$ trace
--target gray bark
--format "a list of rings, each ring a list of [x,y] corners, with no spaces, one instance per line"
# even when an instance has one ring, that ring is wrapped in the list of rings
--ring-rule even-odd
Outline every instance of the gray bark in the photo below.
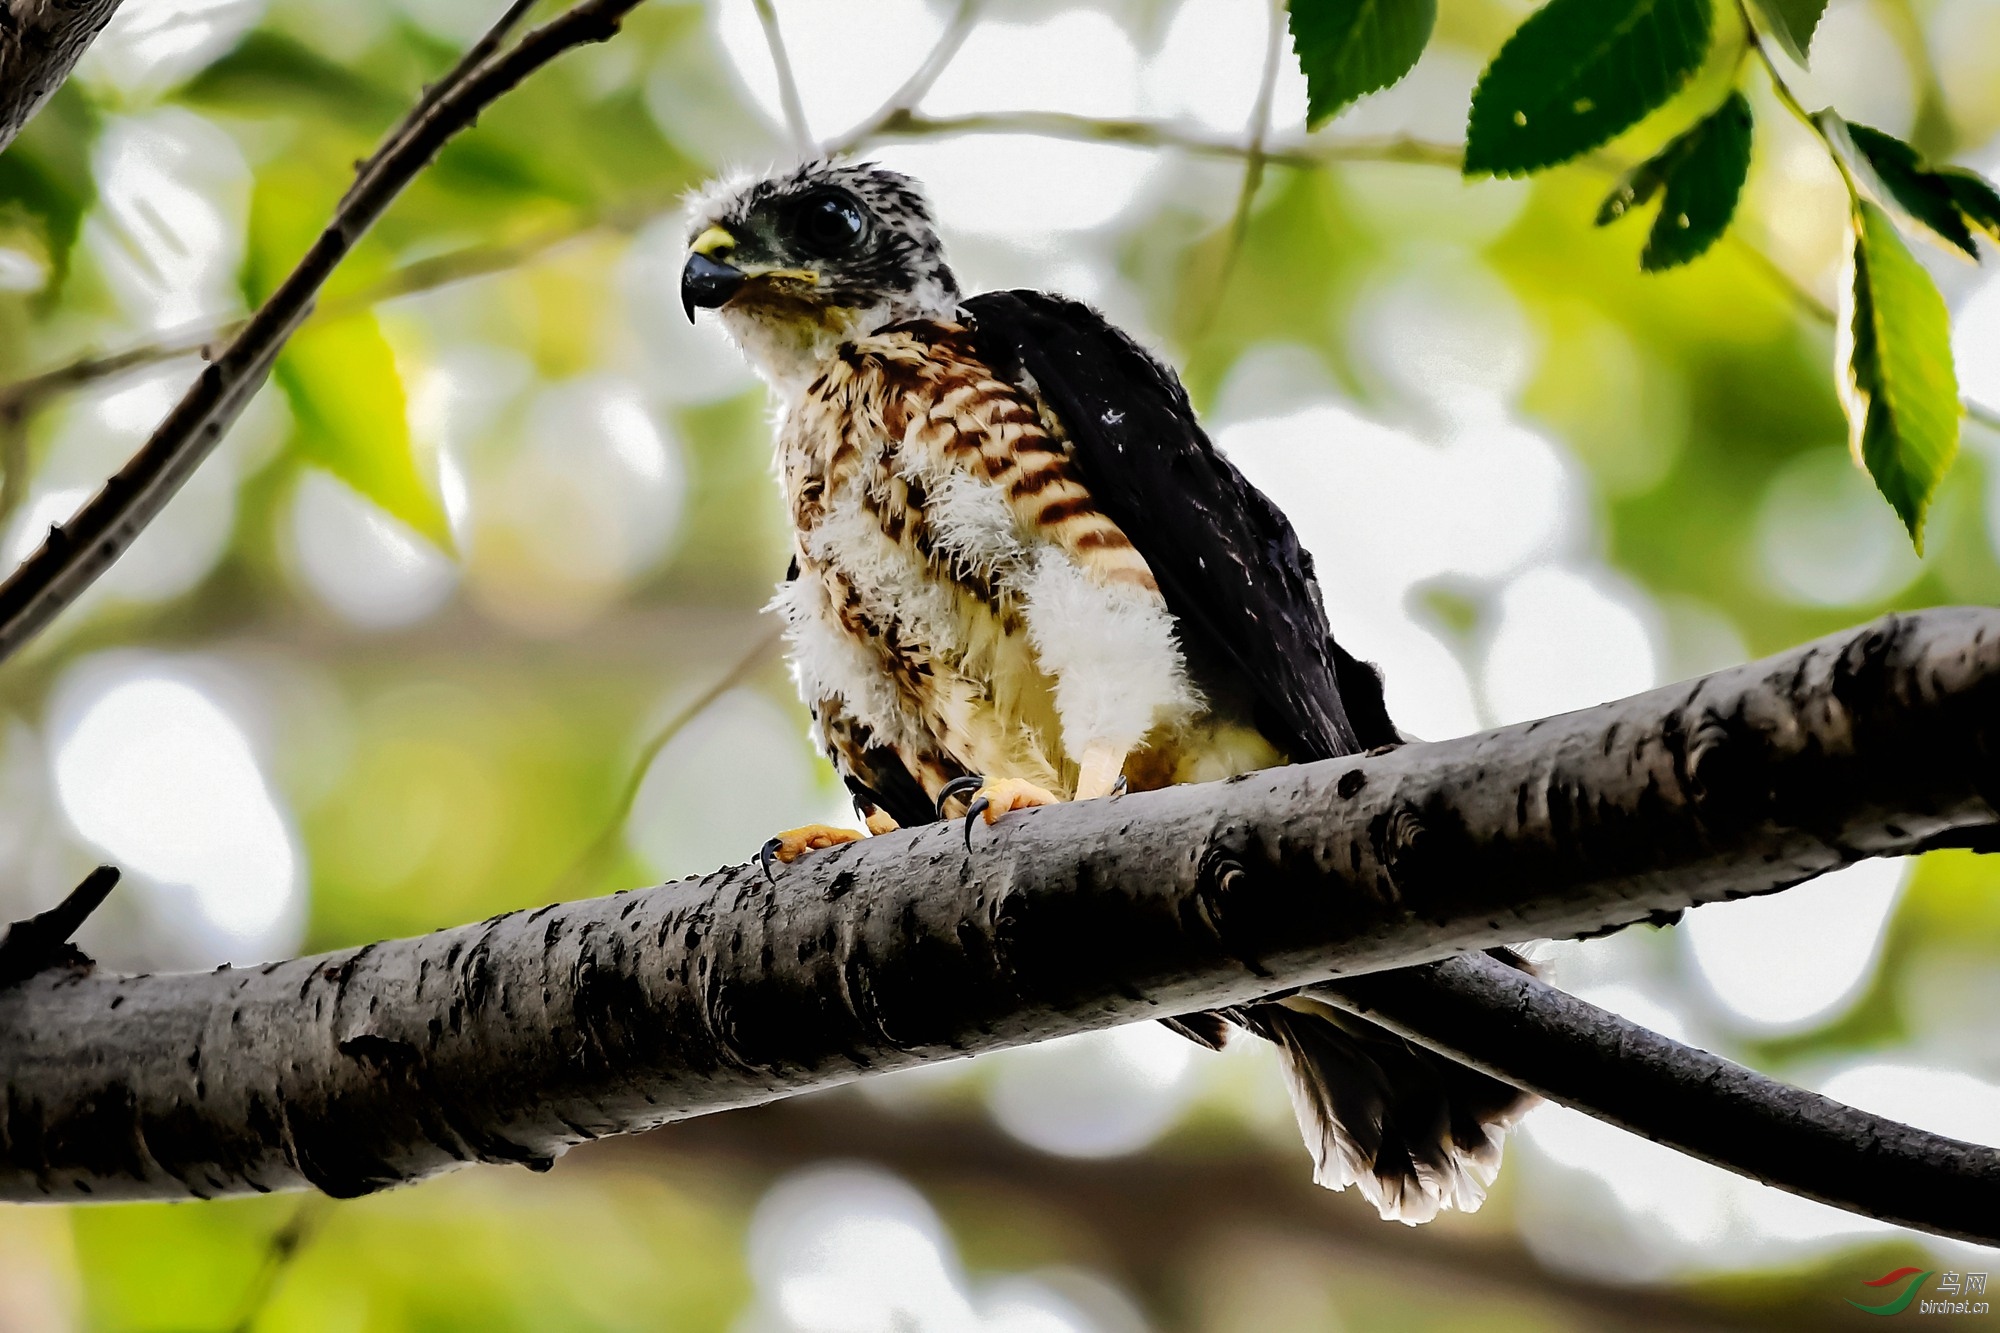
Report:
[[[1589,934],[1712,901],[1772,891],[1867,856],[1904,853],[1996,823],[1994,745],[2000,734],[2000,613],[1959,608],[1888,619],[1770,659],[1590,710],[1434,745],[1260,773],[1230,782],[1022,812],[976,834],[968,857],[955,827],[922,828],[808,856],[768,883],[753,868],[260,968],[200,975],[118,976],[46,971],[0,994],[0,1198],[33,1199],[198,1197],[308,1185],[351,1196],[478,1160],[545,1166],[572,1144],[929,1062],[1144,1018],[1247,1002],[1276,992],[1533,937]],[[1896,1201],[1904,1221],[2000,1240],[1994,1152],[1909,1133],[1916,1155],[1965,1164],[1987,1201],[1975,1232],[1925,1216],[1921,1199]],[[1512,1032],[1465,1025],[1454,1051],[1525,1085]],[[1664,1078],[1700,1085],[1714,1071],[1663,1047]],[[1722,1156],[1725,1165],[1794,1188],[1784,1164]],[[1676,1127],[1640,1116],[1643,1131],[1677,1144]]]
[[[72,69],[116,11],[121,0],[0,0],[0,152],[7,146],[68,77]]]

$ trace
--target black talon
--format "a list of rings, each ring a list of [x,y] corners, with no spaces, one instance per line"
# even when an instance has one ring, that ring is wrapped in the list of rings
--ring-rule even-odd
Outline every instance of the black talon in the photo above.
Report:
[[[947,782],[940,791],[935,803],[936,818],[940,821],[946,820],[945,805],[952,799],[971,791],[975,791],[984,784],[984,778],[979,775],[962,775]]]
[[[1128,787],[1128,779],[1122,772],[1116,780],[1108,795],[1114,799],[1121,797],[1127,793]]]
[[[765,842],[761,848],[758,857],[759,862],[767,879],[771,884],[775,885],[775,876],[772,869],[772,862],[777,851],[782,845],[782,838],[774,837]]]
[[[972,851],[970,839],[973,827],[979,816],[989,808],[990,802],[983,794],[972,801],[965,817],[963,826],[965,847],[968,854]]]

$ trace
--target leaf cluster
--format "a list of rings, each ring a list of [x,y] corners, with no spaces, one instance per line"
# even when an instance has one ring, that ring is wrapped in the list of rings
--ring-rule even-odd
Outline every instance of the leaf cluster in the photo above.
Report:
[[[1466,176],[1522,177],[1595,153],[1668,106],[1727,43],[1735,43],[1736,82],[1749,54],[1759,56],[1778,102],[1799,115],[1821,139],[1850,187],[1852,278],[1843,292],[1836,378],[1856,461],[1865,467],[1921,552],[1924,520],[1936,489],[1957,454],[1960,414],[1947,313],[1934,283],[1903,245],[1897,222],[1978,262],[1980,234],[2000,242],[2000,190],[1964,167],[1931,164],[1914,146],[1878,129],[1848,122],[1830,108],[1806,115],[1767,48],[1774,45],[1802,66],[1808,60],[1827,0],[1740,0],[1731,23],[1718,24],[1719,0],[1549,0],[1514,31],[1481,75],[1468,114],[1464,163]],[[1706,254],[1726,232],[1737,210],[1752,162],[1754,125],[1750,101],[1733,87],[1690,126],[1622,175],[1595,218],[1602,227],[1660,201],[1639,262],[1647,273],[1678,268]],[[1435,19],[1435,0],[1292,0],[1292,32],[1310,92],[1310,123],[1316,126],[1350,101],[1395,81],[1416,64]]]

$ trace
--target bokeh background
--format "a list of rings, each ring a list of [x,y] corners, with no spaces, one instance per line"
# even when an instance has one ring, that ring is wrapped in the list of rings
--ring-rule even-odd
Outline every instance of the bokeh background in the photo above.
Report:
[[[39,910],[103,858],[129,876],[83,942],[112,967],[201,967],[353,944],[741,862],[776,828],[846,814],[758,614],[786,558],[762,389],[711,327],[689,328],[676,303],[680,194],[716,171],[785,157],[775,75],[751,0],[648,3],[609,44],[572,54],[498,105],[392,211],[327,294],[342,332],[331,397],[410,445],[451,554],[323,470],[326,404],[273,385],[112,574],[0,675],[0,911]],[[1463,183],[1450,167],[1407,161],[1272,164],[1231,247],[1242,160],[1202,145],[1243,143],[1268,46],[1264,0],[993,0],[922,108],[934,117],[1049,111],[1157,123],[1159,144],[939,133],[871,145],[872,156],[926,179],[967,286],[1046,285],[1090,299],[1180,364],[1223,449],[1284,505],[1317,555],[1337,633],[1383,669],[1402,725],[1433,739],[1585,705],[1778,650],[1893,608],[2000,600],[2000,434],[1971,423],[1920,560],[1846,451],[1825,312],[1837,281],[1844,196],[1822,153],[1758,91],[1757,159],[1736,232],[1687,271],[1641,276],[1642,223],[1591,227],[1610,170],[1702,109],[1693,92],[1604,157],[1528,181]],[[1312,1186],[1269,1051],[1247,1042],[1216,1056],[1145,1025],[941,1067],[574,1153],[547,1176],[489,1167],[368,1200],[0,1209],[0,1330],[728,1330],[732,1333],[1135,1333],[1140,1330],[1839,1328],[1862,1281],[1903,1263],[1984,1272],[1997,1256],[1906,1234],[1758,1187],[1553,1106],[1528,1117],[1487,1208],[1412,1232]],[[126,349],[133,357],[1,394],[6,560],[17,560],[137,446],[200,365],[193,352],[281,273],[377,136],[499,8],[489,0],[129,0],[67,88],[0,162],[0,384]],[[1951,853],[1861,866],[1772,899],[1698,909],[1678,928],[1542,948],[1558,982],[1639,1022],[1862,1106],[1981,1143],[2000,1140],[2000,871]],[[1800,95],[1991,173],[2000,170],[2000,6],[1989,0],[1833,0]],[[1520,0],[1442,0],[1437,40],[1409,80],[1303,139],[1304,84],[1285,58],[1271,99],[1273,148],[1458,142],[1477,70],[1531,6]],[[932,48],[954,7],[922,0],[776,0],[808,117],[827,139],[868,118]],[[1967,397],[2000,410],[2000,262],[1927,256],[1953,308]]]

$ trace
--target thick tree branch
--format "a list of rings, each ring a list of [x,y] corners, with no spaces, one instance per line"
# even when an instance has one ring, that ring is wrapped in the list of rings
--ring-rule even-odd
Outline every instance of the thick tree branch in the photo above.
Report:
[[[310,314],[316,293],[374,222],[447,141],[474,123],[479,112],[530,74],[570,48],[609,38],[637,0],[583,0],[497,55],[499,39],[518,22],[527,5],[517,0],[495,26],[386,138],[383,147],[367,162],[325,229],[291,273],[208,366],[137,454],[66,525],[52,528],[45,543],[0,585],[0,660],[14,652],[110,566],[214,447],[264,381],[284,344]]]
[[[68,77],[72,69],[116,11],[121,0],[0,0],[0,152],[4,150]]]
[[[1584,935],[1705,902],[1771,891],[1868,856],[1903,853],[1949,831],[2000,821],[2000,612],[1958,608],[1890,618],[1764,661],[1578,713],[1441,743],[1013,816],[962,850],[955,827],[915,830],[809,856],[768,885],[754,868],[244,972],[169,976],[39,976],[0,994],[0,1198],[169,1197],[311,1186],[349,1196],[477,1160],[545,1165],[575,1143],[918,1064],[1148,1017],[1215,1007],[1529,937]],[[1397,1015],[1398,1022],[1518,1082],[1550,1084],[1536,1039]],[[1960,1161],[1985,1202],[1973,1231],[1908,1199],[1893,1213],[1932,1230],[2000,1241],[2000,1172],[1993,1151],[1912,1136],[1935,1162]],[[1588,1048],[1604,1022],[1587,1009],[1536,1019]],[[1812,1188],[1723,1145],[1717,1161],[1792,1188]],[[1868,1118],[1878,1141],[1913,1132]],[[1638,1114],[1644,1131],[1671,1140],[1671,1128]]]

